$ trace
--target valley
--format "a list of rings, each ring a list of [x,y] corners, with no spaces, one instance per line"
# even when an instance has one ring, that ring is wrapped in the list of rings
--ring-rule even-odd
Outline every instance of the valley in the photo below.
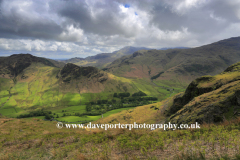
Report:
[[[14,60],[10,56],[7,60],[10,62],[1,70],[2,78],[0,78],[1,90],[0,95],[1,99],[0,104],[1,105],[0,112],[2,116],[15,117],[30,117],[25,115],[27,115],[35,111],[44,110],[51,111],[50,116],[58,120],[71,122],[73,120],[86,122],[96,120],[102,117],[101,115],[105,116],[122,111],[123,110],[142,105],[144,101],[136,102],[125,102],[120,99],[122,98],[113,97],[114,93],[128,92],[130,94],[140,91],[144,92],[149,96],[156,97],[156,101],[162,100],[170,95],[172,93],[167,89],[161,88],[141,79],[129,79],[122,77],[118,77],[110,73],[105,72],[93,67],[79,67],[70,63],[66,64],[63,68],[59,68],[56,66],[45,64],[47,61],[43,63],[35,56],[21,54],[18,58],[23,60],[26,56],[29,60],[22,62],[13,56]],[[86,107],[90,102],[94,103],[93,107],[98,109],[93,111],[96,113],[87,112]],[[18,63],[22,70],[16,73],[15,68],[11,70],[11,64],[14,64]],[[45,116],[30,116],[35,118],[45,119]],[[98,104],[97,101],[101,101],[105,100],[104,104]],[[153,103],[152,101],[146,100],[144,104],[149,103]],[[110,109],[108,106],[114,106]],[[119,106],[114,107],[115,104]]]
[[[11,117],[28,117],[45,119],[46,115],[43,113],[38,116],[33,116],[33,113],[42,110],[51,112],[47,117],[48,119],[52,118],[63,121],[70,122],[85,122],[94,121],[111,114],[146,104],[159,102],[184,91],[193,79],[202,75],[212,75],[222,70],[224,66],[233,63],[238,60],[238,50],[239,46],[237,42],[240,39],[237,37],[196,48],[159,50],[137,50],[141,48],[127,47],[119,51],[114,52],[110,55],[118,55],[123,52],[131,55],[119,58],[102,70],[91,66],[86,67],[77,65],[70,63],[65,64],[52,60],[36,57],[29,54],[19,54],[1,58],[0,81],[1,86],[0,91],[0,95],[1,99],[0,104],[0,111],[1,115]],[[211,59],[203,53],[200,57],[199,54],[209,51],[219,54]],[[132,96],[139,91],[143,92],[145,96],[140,96],[136,100]],[[116,97],[115,94],[122,94],[128,93],[128,97]],[[206,58],[210,61],[207,68],[201,67],[206,64]],[[234,59],[230,56],[225,55],[230,52],[235,54]],[[217,50],[221,44],[221,53]],[[213,68],[210,64],[219,64]],[[195,65],[197,59],[199,66]],[[153,97],[153,100],[146,97]]]

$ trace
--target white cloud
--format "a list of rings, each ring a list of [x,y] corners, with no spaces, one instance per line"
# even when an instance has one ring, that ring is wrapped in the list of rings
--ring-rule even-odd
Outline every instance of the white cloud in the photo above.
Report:
[[[65,40],[66,41],[81,42],[83,40],[83,36],[84,34],[82,29],[78,28],[76,28],[72,25],[68,26],[67,25],[66,31],[65,31],[59,35],[59,39],[63,41]]]
[[[177,0],[179,1],[175,1],[173,4],[172,1],[168,1],[168,5],[169,4],[173,6],[173,11],[174,11],[180,14],[185,14],[189,12],[190,11],[194,11],[191,9],[195,9],[201,7],[207,3],[207,0]]]
[[[239,36],[240,0],[233,0],[229,1],[221,0],[179,0],[171,1],[167,0],[153,1],[145,1],[101,0],[97,1],[93,0],[69,1],[49,0],[44,1],[24,0],[12,0],[10,1],[2,1],[1,6],[2,15],[0,18],[0,54],[6,51],[14,51],[18,52],[22,51],[31,52],[44,55],[58,54],[66,56],[79,56],[84,57],[103,52],[107,53],[112,52],[125,46],[132,46],[156,48],[181,46],[190,47],[198,46],[216,41],[234,36]],[[125,7],[127,1],[129,7]]]
[[[218,17],[212,13],[211,12],[210,17],[220,23],[225,23],[226,21],[226,19],[219,17]]]

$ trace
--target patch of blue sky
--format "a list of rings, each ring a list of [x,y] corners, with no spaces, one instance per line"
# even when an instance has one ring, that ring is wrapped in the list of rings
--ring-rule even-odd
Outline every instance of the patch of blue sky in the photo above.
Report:
[[[129,4],[125,4],[124,7],[126,8],[130,8],[130,5]]]

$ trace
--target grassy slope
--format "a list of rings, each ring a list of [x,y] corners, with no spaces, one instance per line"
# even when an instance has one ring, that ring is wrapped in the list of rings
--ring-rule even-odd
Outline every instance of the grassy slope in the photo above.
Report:
[[[15,117],[21,114],[25,114],[31,111],[38,109],[45,108],[46,110],[50,110],[61,117],[63,114],[62,109],[67,111],[63,113],[74,115],[76,113],[82,113],[86,112],[84,103],[94,100],[103,99],[112,100],[114,92],[124,92],[124,88],[127,89],[127,92],[133,93],[140,90],[146,93],[150,96],[154,96],[158,95],[158,99],[162,99],[166,98],[173,93],[162,88],[155,86],[149,82],[142,79],[129,79],[115,76],[109,73],[108,74],[109,79],[104,85],[104,91],[99,93],[83,93],[79,94],[75,87],[77,85],[69,84],[65,85],[66,90],[63,90],[63,87],[59,85],[59,80],[60,79],[56,78],[58,73],[60,69],[53,67],[47,66],[40,63],[34,63],[20,74],[16,77],[16,85],[12,80],[3,78],[0,79],[0,97],[1,95],[0,103],[0,114],[11,117]],[[96,120],[96,117],[92,117],[92,120]],[[62,119],[68,119],[68,116]],[[70,116],[68,121],[72,120]],[[83,118],[78,118],[80,120],[85,119]],[[87,118],[89,121],[91,118]]]
[[[201,122],[217,122],[221,121],[225,119],[230,119],[235,117],[239,115],[240,111],[239,104],[240,77],[240,63],[236,63],[228,68],[220,74],[215,76],[204,76],[197,79],[190,84],[185,93],[182,97],[182,102],[188,99],[187,104],[183,105],[173,105],[168,109],[170,113],[174,107],[179,106],[180,109],[174,114],[170,118],[171,122],[184,123],[189,123],[197,121]],[[180,104],[176,100],[176,104]]]
[[[240,145],[240,119],[233,122],[226,122],[221,125],[203,125],[200,129],[188,130],[166,131],[159,130],[151,131],[148,129],[137,129],[129,131],[128,129],[110,129],[106,131],[98,129],[68,129],[64,128],[60,129],[56,128],[56,122],[51,122],[34,119],[14,119],[0,118],[0,155],[1,159],[27,159],[31,160],[40,159],[110,159],[192,159],[215,159],[219,158],[230,159],[239,159]]]
[[[166,118],[162,113],[161,110],[164,106],[165,105],[167,105],[167,103],[171,98],[171,97],[163,101],[152,104],[141,106],[126,110],[119,113],[113,114],[105,118],[99,120],[93,123],[99,123],[103,124],[112,123],[122,123],[127,124],[136,122],[137,123],[158,123]]]

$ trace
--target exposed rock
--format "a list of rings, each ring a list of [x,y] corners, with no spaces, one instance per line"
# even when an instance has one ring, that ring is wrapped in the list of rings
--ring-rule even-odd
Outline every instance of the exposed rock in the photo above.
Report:
[[[220,77],[219,75],[213,76],[206,76],[198,78],[190,83],[185,92],[183,96],[177,96],[173,99],[173,103],[167,110],[167,116],[171,116],[167,119],[174,123],[188,123],[192,122],[192,123],[196,122],[202,123],[206,122],[207,123],[215,123],[223,121],[225,119],[230,119],[236,117],[234,116],[239,116],[240,108],[240,62],[231,66],[222,73]],[[207,93],[204,95],[202,94]]]

